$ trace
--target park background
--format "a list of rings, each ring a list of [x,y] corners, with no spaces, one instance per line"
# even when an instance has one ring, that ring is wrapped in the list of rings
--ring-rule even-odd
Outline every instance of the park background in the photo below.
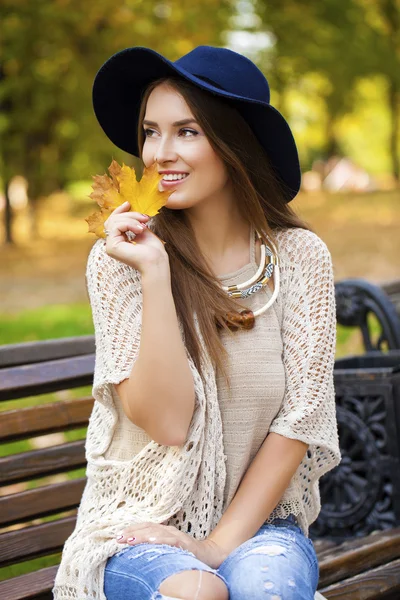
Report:
[[[86,260],[96,237],[89,233],[85,218],[98,208],[90,198],[92,175],[105,173],[112,158],[133,165],[133,157],[119,150],[107,139],[96,120],[91,103],[91,89],[95,73],[110,55],[129,46],[148,46],[174,60],[201,44],[229,47],[252,58],[266,75],[271,87],[271,102],[290,122],[298,147],[303,173],[303,188],[291,205],[327,244],[333,260],[336,281],[349,277],[360,277],[379,284],[399,279],[400,237],[399,233],[400,25],[400,0],[392,0],[182,0],[128,0],[117,3],[110,0],[0,0],[0,344],[93,334],[93,325],[85,281]],[[358,332],[338,327],[337,356],[363,352]],[[21,400],[19,407],[91,394],[89,387]],[[0,570],[0,578],[58,562],[58,555]],[[35,448],[85,436],[84,430],[35,438]],[[2,446],[1,455],[33,448],[31,440]],[[35,481],[13,486],[15,492],[37,486]],[[1,411],[16,407],[16,403],[4,402]],[[49,482],[66,479],[67,475],[48,477]],[[69,476],[82,476],[82,469]]]

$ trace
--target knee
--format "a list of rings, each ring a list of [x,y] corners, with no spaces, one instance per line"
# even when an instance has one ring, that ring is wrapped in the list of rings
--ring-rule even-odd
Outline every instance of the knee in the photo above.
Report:
[[[268,560],[255,561],[250,558],[244,558],[229,579],[230,600],[255,600],[261,598],[268,598],[268,600],[311,600],[315,597],[307,567],[302,574],[292,568],[290,561],[283,557],[279,560],[264,557]]]
[[[220,577],[213,573],[199,570],[192,570],[190,571],[183,571],[173,575],[164,580],[160,587],[159,592],[165,595],[182,600],[228,600],[229,596],[228,590],[225,584]]]

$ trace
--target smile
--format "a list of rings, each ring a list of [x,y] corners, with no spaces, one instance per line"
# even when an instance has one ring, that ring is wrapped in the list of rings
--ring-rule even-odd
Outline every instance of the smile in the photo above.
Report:
[[[160,181],[160,182],[164,188],[172,188],[183,183],[189,176],[189,174],[181,174],[177,175],[167,174]]]

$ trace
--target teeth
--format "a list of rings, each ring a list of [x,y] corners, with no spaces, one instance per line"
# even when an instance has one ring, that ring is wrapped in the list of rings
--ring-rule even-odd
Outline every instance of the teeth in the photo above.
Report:
[[[189,174],[167,174],[163,176],[163,180],[170,181],[184,179]]]

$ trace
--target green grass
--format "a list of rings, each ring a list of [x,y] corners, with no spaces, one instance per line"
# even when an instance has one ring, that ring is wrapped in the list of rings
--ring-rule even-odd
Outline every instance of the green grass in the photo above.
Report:
[[[0,313],[0,345],[59,338],[93,334],[94,330],[90,305],[80,303],[67,305],[54,305],[25,311],[12,315]],[[349,353],[363,353],[361,337],[357,329],[338,326],[337,331],[337,358]],[[376,335],[379,329],[376,319],[370,315],[369,320],[372,332]]]
[[[68,305],[61,304],[38,308],[11,315],[2,313],[0,315],[0,345],[73,336],[85,335],[89,335],[94,333],[90,304],[79,303]]]
[[[56,554],[47,556],[13,565],[6,567],[0,568],[0,581],[8,579],[31,572],[58,564],[61,559],[61,552]]]

